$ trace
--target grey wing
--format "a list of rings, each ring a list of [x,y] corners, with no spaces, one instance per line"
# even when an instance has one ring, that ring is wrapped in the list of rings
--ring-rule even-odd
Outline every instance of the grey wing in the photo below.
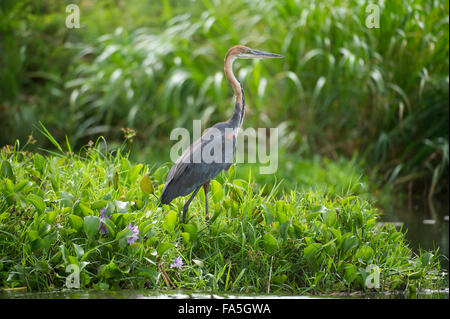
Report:
[[[204,135],[192,144],[188,149],[183,152],[169,172],[167,178],[160,200],[164,204],[170,203],[176,197],[188,195],[198,187],[217,176],[224,169],[228,170],[233,161],[235,146],[235,137],[230,135],[223,134],[210,137],[207,130]]]

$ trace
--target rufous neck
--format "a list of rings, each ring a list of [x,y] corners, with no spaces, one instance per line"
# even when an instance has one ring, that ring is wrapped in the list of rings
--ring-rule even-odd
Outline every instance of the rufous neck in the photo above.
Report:
[[[233,63],[236,58],[234,55],[227,55],[225,59],[224,67],[225,75],[228,81],[231,85],[235,95],[236,101],[236,103],[241,103],[242,99],[242,95],[241,86],[239,82],[234,75],[232,68]]]

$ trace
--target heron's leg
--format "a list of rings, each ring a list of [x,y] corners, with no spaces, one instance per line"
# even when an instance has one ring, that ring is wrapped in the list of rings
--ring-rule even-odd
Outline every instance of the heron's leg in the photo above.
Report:
[[[205,219],[208,223],[209,219],[208,202],[208,193],[210,186],[210,181],[207,181],[203,186],[205,194],[205,207],[206,215]]]
[[[185,204],[183,208],[182,223],[185,223],[185,216],[191,202],[198,192],[201,187],[202,186],[198,186],[194,191],[191,196]]]

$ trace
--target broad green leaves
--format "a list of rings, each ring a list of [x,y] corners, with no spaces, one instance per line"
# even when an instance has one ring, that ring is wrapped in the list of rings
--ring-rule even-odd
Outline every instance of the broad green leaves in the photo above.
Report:
[[[83,224],[84,230],[88,237],[91,238],[98,234],[100,225],[100,218],[96,216],[86,216],[85,218],[84,216]]]
[[[220,203],[224,196],[224,192],[221,184],[215,180],[211,180],[210,185],[212,187],[210,187],[214,203]]]
[[[276,239],[272,234],[268,233],[267,233],[263,235],[264,247],[267,253],[270,254],[274,254],[276,251],[278,247],[278,243]]]
[[[38,272],[40,280],[44,280],[58,267],[74,264],[83,269],[81,281],[86,287],[108,288],[126,285],[126,278],[131,278],[138,285],[156,287],[166,284],[160,274],[160,267],[172,278],[179,275],[177,281],[184,283],[186,270],[192,278],[191,286],[221,289],[242,289],[250,281],[261,287],[262,281],[254,280],[253,276],[267,280],[268,272],[272,268],[271,284],[277,289],[291,285],[293,278],[304,280],[313,287],[325,288],[329,285],[354,289],[361,288],[367,275],[366,265],[375,264],[380,267],[382,276],[392,273],[397,275],[392,280],[383,278],[391,287],[405,287],[405,281],[422,281],[429,276],[428,271],[437,264],[435,254],[424,253],[418,258],[411,257],[402,232],[390,227],[381,228],[377,226],[377,213],[370,205],[356,196],[336,199],[331,199],[314,192],[283,194],[257,192],[253,184],[237,179],[230,181],[224,173],[218,181],[211,181],[209,200],[212,217],[207,225],[204,220],[204,203],[198,200],[192,202],[189,223],[181,225],[179,219],[184,200],[176,198],[170,206],[159,206],[158,198],[162,189],[167,168],[158,168],[149,177],[150,168],[134,164],[118,155],[116,159],[81,161],[74,157],[53,159],[42,156],[30,160],[30,171],[17,170],[18,164],[8,161],[15,176],[14,183],[7,163],[2,167],[0,183],[0,206],[7,209],[0,216],[3,228],[0,236],[6,242],[21,242],[29,257],[24,264],[33,263],[32,271]],[[187,265],[181,272],[169,267],[177,256],[181,256]],[[13,220],[21,221],[20,228],[14,225]],[[202,263],[196,262],[191,258],[200,258]]]
[[[351,250],[359,245],[359,241],[358,241],[357,237],[349,233],[342,237],[344,237],[343,242],[342,240],[341,248],[344,253]]]
[[[43,199],[39,196],[35,194],[29,194],[27,197],[27,201],[33,205],[38,212],[39,214],[43,214],[45,210],[46,206],[46,205]]]
[[[168,212],[165,218],[164,224],[163,225],[164,227],[169,233],[174,231],[176,225],[177,219],[177,214],[176,212],[171,210],[171,211]]]
[[[315,261],[322,248],[322,245],[318,243],[313,243],[304,248],[303,255],[307,262],[311,262]]]
[[[147,174],[141,179],[140,184],[140,188],[144,193],[149,194],[153,194],[154,192],[154,188],[150,178],[148,174]]]
[[[1,169],[0,171],[2,175],[2,177],[9,178],[14,184],[16,181],[16,180],[11,164],[6,160],[2,160],[1,163]]]
[[[72,214],[68,216],[69,222],[70,224],[75,230],[80,231],[84,228],[83,227],[84,223],[82,218],[76,215]]]
[[[174,248],[174,245],[171,243],[167,242],[163,242],[159,244],[158,245],[156,249],[158,254],[158,255],[162,257],[164,253],[170,249],[170,248]]]

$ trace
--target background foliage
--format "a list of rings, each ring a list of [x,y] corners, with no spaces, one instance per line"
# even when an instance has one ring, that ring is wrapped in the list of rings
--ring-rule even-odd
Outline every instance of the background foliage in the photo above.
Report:
[[[155,163],[168,162],[169,130],[181,126],[191,128],[192,119],[203,119],[205,127],[232,115],[231,91],[223,76],[222,61],[228,48],[238,43],[285,55],[285,59],[277,61],[239,61],[235,71],[244,84],[248,105],[245,127],[279,127],[282,134],[280,141],[283,155],[277,177],[286,179],[293,185],[302,185],[302,171],[298,159],[308,159],[310,166],[327,167],[328,158],[337,163],[350,158],[376,177],[375,186],[407,187],[420,194],[448,193],[448,157],[449,13],[447,1],[403,0],[377,2],[381,13],[379,30],[365,27],[367,1],[279,1],[268,0],[210,1],[139,1],[135,0],[69,1],[80,5],[82,29],[66,29],[65,1],[2,0],[0,7],[0,145],[12,144],[16,138],[24,142],[40,119],[59,141],[66,137],[76,149],[102,135],[113,141],[121,138],[121,128],[128,127],[137,130],[133,155],[137,160]],[[45,141],[38,140],[38,145],[45,147]]]

